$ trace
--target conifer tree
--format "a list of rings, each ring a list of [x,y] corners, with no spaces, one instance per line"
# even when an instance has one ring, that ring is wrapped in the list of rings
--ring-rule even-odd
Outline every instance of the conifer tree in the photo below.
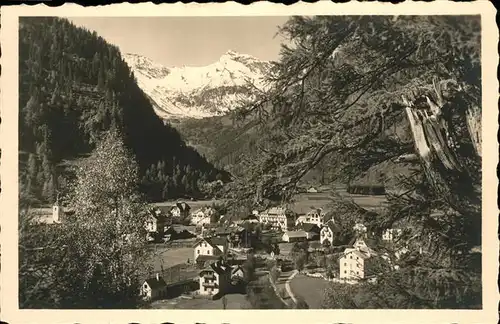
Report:
[[[261,183],[265,199],[289,201],[303,176],[324,161],[331,167],[333,180],[344,181],[357,176],[382,163],[402,161],[414,171],[409,175],[396,179],[397,187],[403,194],[389,196],[389,208],[382,214],[373,216],[372,226],[377,233],[399,221],[405,220],[412,224],[413,245],[424,244],[426,253],[407,263],[403,262],[399,271],[385,273],[378,284],[363,291],[373,297],[371,305],[356,303],[357,307],[386,307],[466,308],[480,305],[480,268],[474,263],[471,248],[480,244],[481,210],[480,118],[481,114],[480,35],[479,17],[465,16],[319,16],[315,17],[292,17],[280,30],[289,45],[282,46],[281,56],[267,77],[271,89],[261,94],[256,101],[242,108],[242,114],[258,116],[261,121],[260,153],[247,158],[242,165],[247,174],[237,180],[232,190],[237,193],[238,203],[254,198],[256,189]],[[394,129],[402,128],[406,136],[400,137]],[[352,205],[351,210],[358,210],[360,206]]]

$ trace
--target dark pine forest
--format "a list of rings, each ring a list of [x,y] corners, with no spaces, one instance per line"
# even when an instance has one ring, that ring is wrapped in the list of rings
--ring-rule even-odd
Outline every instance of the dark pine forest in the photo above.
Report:
[[[23,199],[33,205],[53,202],[59,194],[63,196],[72,174],[72,167],[91,152],[103,132],[112,129],[117,129],[123,134],[125,143],[135,156],[140,169],[142,192],[152,201],[189,196],[203,196],[201,189],[205,183],[217,180],[229,180],[229,173],[216,168],[195,150],[187,146],[177,131],[156,116],[149,100],[137,85],[133,74],[122,58],[118,47],[109,44],[95,33],[72,25],[68,20],[58,18],[32,17],[28,19],[20,18],[19,43],[19,113],[20,193]]]

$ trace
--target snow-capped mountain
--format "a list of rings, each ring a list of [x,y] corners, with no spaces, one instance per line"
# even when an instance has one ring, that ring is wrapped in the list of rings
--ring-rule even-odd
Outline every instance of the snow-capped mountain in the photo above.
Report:
[[[207,66],[197,67],[192,66],[174,67],[164,67],[143,56],[135,54],[125,54],[124,59],[134,73],[139,86],[151,99],[158,115],[163,119],[178,118],[202,118],[225,114],[235,108],[240,100],[252,98],[256,90],[264,87],[262,77],[270,66],[269,62],[261,61],[254,57],[232,51],[228,51],[221,56],[219,60]],[[248,82],[252,82],[253,86],[249,86]]]

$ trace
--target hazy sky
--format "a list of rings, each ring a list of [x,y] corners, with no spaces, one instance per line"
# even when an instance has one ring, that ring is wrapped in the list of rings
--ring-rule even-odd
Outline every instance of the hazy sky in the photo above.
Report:
[[[270,60],[277,59],[282,38],[276,35],[278,27],[286,21],[288,17],[110,17],[75,17],[69,18],[75,25],[84,27],[97,33],[109,42],[118,46],[123,53],[132,53],[144,55],[156,62],[168,66],[202,66],[215,62],[219,57],[230,49],[240,53],[249,54],[263,60]]]

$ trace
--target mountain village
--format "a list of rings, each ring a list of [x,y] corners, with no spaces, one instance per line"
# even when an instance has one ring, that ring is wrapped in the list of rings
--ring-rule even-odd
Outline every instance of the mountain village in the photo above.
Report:
[[[156,63],[140,45],[127,49],[141,54],[126,53],[91,29],[77,27],[70,18],[22,17],[19,26],[19,279],[19,308],[106,309],[259,309],[482,308],[481,103],[478,21],[440,16],[336,16],[292,17],[278,30],[284,41],[276,41],[276,58],[262,59],[228,49],[239,44],[234,39],[210,55],[200,50],[200,67],[183,56],[177,61]],[[166,48],[187,50],[181,44],[151,45],[161,59]],[[470,38],[469,45],[456,45]]]
[[[147,234],[145,240],[156,250],[164,249],[167,253],[152,262],[162,264],[144,278],[139,293],[146,302],[155,304],[196,299],[218,300],[225,296],[246,294],[246,286],[255,278],[248,271],[267,277],[276,294],[285,305],[294,307],[301,292],[290,288],[290,282],[308,278],[317,282],[335,282],[349,285],[376,280],[381,263],[397,272],[397,261],[409,252],[409,244],[399,240],[404,228],[387,229],[378,237],[366,227],[362,216],[353,226],[348,245],[339,246],[334,243],[343,230],[326,208],[308,207],[297,213],[290,204],[261,210],[255,209],[249,215],[235,219],[229,215],[222,215],[216,210],[217,206],[204,201],[177,201],[169,205],[163,204],[150,206],[145,227]],[[72,210],[55,202],[50,215],[47,210],[40,210],[44,217],[38,218],[39,222],[55,225],[71,221]],[[176,254],[185,257],[172,266],[163,266],[163,259]],[[311,187],[305,195],[311,197],[325,194]],[[356,195],[363,199],[371,196]],[[422,254],[422,247],[417,251]],[[190,204],[198,206],[193,208]]]

